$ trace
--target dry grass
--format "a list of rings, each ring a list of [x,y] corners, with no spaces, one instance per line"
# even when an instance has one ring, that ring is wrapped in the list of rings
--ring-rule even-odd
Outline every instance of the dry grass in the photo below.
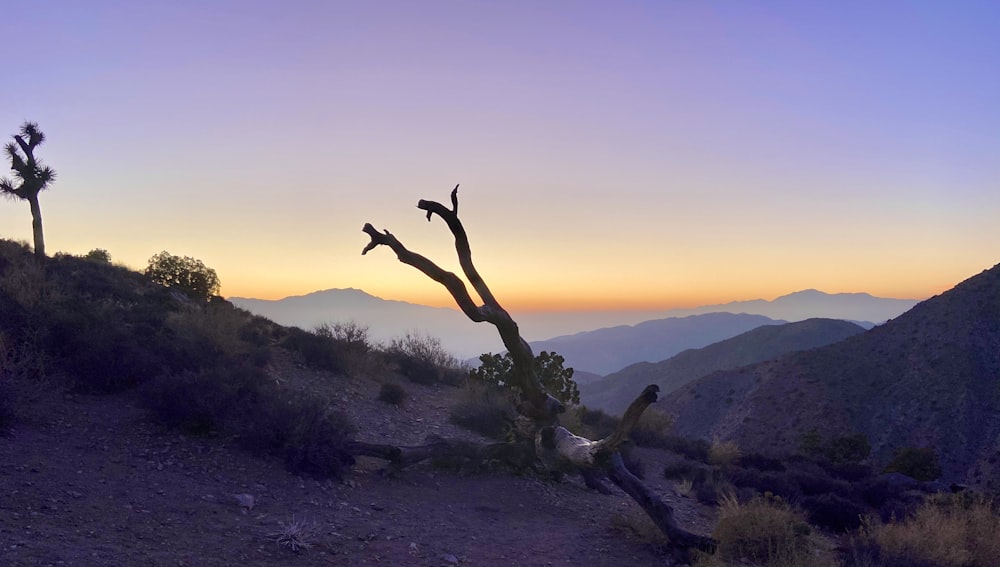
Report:
[[[837,563],[830,553],[826,542],[814,534],[800,513],[778,497],[756,497],[751,502],[742,503],[732,496],[727,496],[722,499],[719,512],[719,520],[713,536],[718,542],[716,555],[700,557],[696,564],[700,567],[723,567],[733,565],[751,565],[763,567],[835,567]]]
[[[864,529],[864,536],[877,545],[883,559],[903,564],[909,561],[930,563],[942,567],[994,567],[1000,565],[1000,515],[993,505],[983,497],[959,496],[943,496],[932,499],[917,511],[913,517],[903,522],[893,522],[886,524],[867,524]]]
[[[310,523],[304,520],[298,520],[293,516],[288,523],[280,522],[281,530],[268,535],[280,546],[288,547],[292,552],[297,552],[311,548],[314,544],[310,541],[316,536],[316,527]]]
[[[665,545],[669,542],[666,537],[642,509],[631,507],[615,514],[611,520],[612,528],[621,532],[631,539],[646,544]]]
[[[722,467],[728,467],[737,461],[741,455],[740,449],[736,443],[732,441],[721,442],[717,440],[712,443],[709,449],[708,456],[708,463],[714,465]]]

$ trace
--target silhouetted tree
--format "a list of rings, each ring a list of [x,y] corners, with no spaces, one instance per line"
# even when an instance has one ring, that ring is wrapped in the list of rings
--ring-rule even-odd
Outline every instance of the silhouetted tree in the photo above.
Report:
[[[220,281],[214,269],[206,267],[201,261],[194,258],[175,256],[166,251],[162,251],[150,258],[145,274],[153,281],[162,285],[179,289],[193,298],[207,301],[213,296],[218,294],[220,287]]]
[[[15,179],[4,178],[0,179],[0,192],[9,197],[28,201],[31,212],[35,255],[41,257],[45,257],[45,249],[41,213],[38,197],[39,193],[54,181],[56,175],[54,169],[43,165],[34,155],[34,149],[44,141],[45,137],[35,122],[25,122],[21,127],[20,133],[13,136],[16,143],[7,143],[5,150],[11,162],[11,169],[14,173]]]

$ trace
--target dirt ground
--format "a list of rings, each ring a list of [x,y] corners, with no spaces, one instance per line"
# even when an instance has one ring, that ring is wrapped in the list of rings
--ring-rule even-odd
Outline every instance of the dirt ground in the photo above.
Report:
[[[135,566],[311,566],[328,565],[453,566],[573,566],[672,565],[671,560],[648,532],[643,512],[620,490],[608,497],[586,489],[578,478],[555,482],[503,474],[464,475],[418,465],[392,479],[381,474],[379,462],[363,458],[343,481],[320,481],[288,474],[279,460],[253,457],[222,437],[190,438],[151,423],[131,395],[98,397],[69,394],[50,384],[18,386],[19,420],[0,439],[0,565]],[[447,409],[456,389],[403,383],[411,398],[400,408],[376,401],[379,382],[362,377],[347,378],[308,371],[290,360],[277,360],[270,370],[275,379],[294,387],[328,389],[335,405],[355,418],[362,440],[418,443],[426,435],[471,436],[447,422]],[[677,511],[680,523],[701,534],[710,531],[710,521],[694,502],[675,493],[672,484],[660,475],[656,451],[641,452],[650,482]]]

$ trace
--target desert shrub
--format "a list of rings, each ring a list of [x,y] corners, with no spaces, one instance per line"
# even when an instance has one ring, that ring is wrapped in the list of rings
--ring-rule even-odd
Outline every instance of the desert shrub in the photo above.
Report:
[[[934,497],[917,510],[911,518],[885,523],[870,522],[865,525],[860,537],[847,561],[847,565],[882,565],[950,567],[983,567],[1000,565],[1000,516],[995,506],[985,499],[953,496]]]
[[[719,441],[717,440],[710,445],[708,453],[708,463],[716,466],[727,467],[735,463],[739,458],[740,454],[740,450],[737,444],[732,441]]]
[[[345,367],[339,343],[332,338],[312,333],[294,327],[287,330],[287,334],[281,341],[281,346],[301,354],[305,363],[311,368],[338,373],[343,371]]]
[[[149,259],[147,268],[144,273],[150,280],[163,286],[180,290],[193,299],[207,301],[213,296],[217,295],[220,289],[220,282],[215,270],[207,267],[200,260],[186,256],[182,257],[172,255],[166,251],[162,251]]]
[[[898,472],[920,481],[930,481],[941,477],[941,470],[936,453],[933,448],[917,448],[907,447],[896,451],[892,460],[885,468],[883,472]]]
[[[650,408],[645,411],[630,433],[629,437],[639,446],[644,447],[658,447],[663,445],[666,432],[673,426],[673,419],[665,414]]]
[[[778,497],[757,497],[743,504],[731,496],[722,499],[717,526],[712,536],[719,542],[715,555],[703,558],[696,564],[704,567],[743,564],[763,566],[814,567],[835,565],[832,559],[813,554],[815,545],[810,528],[801,515]]]
[[[401,405],[406,399],[408,395],[404,388],[398,384],[394,383],[384,383],[380,388],[377,398],[380,401],[394,405]]]
[[[404,336],[392,340],[386,350],[387,361],[395,365],[399,373],[411,381],[423,385],[430,385],[441,383],[453,386],[462,385],[467,375],[456,358],[446,351],[438,338],[408,331]]]
[[[862,516],[867,512],[866,508],[856,501],[844,498],[835,494],[828,493],[815,496],[810,496],[802,499],[799,504],[806,512],[811,524],[836,532],[844,532],[857,529],[861,524]]]
[[[565,359],[556,353],[543,351],[534,358],[534,369],[539,382],[548,393],[565,404],[575,405],[579,404],[579,391],[576,383],[572,378],[574,372],[573,368],[564,368]],[[515,384],[513,359],[509,352],[502,355],[487,353],[480,356],[480,367],[469,371],[469,380],[502,388],[519,389]]]
[[[516,416],[516,410],[508,391],[491,387],[479,385],[470,385],[465,390],[457,403],[451,407],[449,418],[452,423],[494,439],[503,440],[507,438],[510,433],[512,424]]]

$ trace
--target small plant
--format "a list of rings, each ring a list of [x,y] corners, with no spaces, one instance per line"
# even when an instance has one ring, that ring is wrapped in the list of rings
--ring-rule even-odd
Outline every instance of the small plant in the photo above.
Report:
[[[579,391],[576,383],[572,378],[574,372],[573,368],[564,368],[565,359],[560,355],[543,351],[534,358],[534,368],[541,386],[554,397],[567,404],[579,405]],[[510,353],[500,354],[487,353],[480,356],[480,367],[470,371],[469,376],[472,381],[502,388],[515,389],[514,363]]]
[[[316,530],[315,526],[306,521],[297,519],[293,516],[288,523],[283,522],[279,522],[281,529],[268,535],[280,546],[285,547],[296,553],[302,550],[310,549],[314,544],[309,540],[314,538],[316,534]]]
[[[408,396],[407,392],[399,384],[393,383],[384,383],[381,387],[377,398],[379,401],[398,406],[404,402]]]

